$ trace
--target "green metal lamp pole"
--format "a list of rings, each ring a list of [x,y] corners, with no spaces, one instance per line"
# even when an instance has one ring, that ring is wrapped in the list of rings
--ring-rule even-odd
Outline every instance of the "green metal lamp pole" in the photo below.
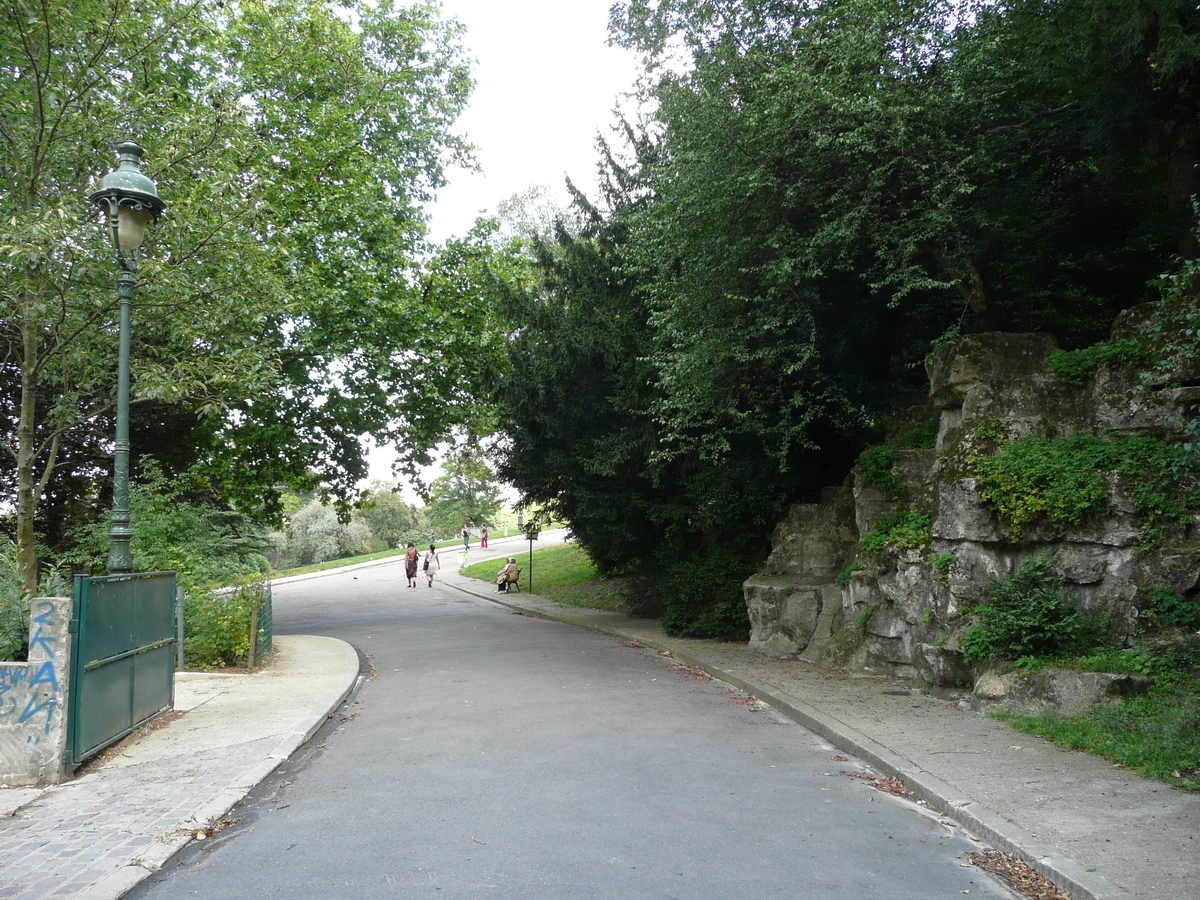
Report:
[[[139,254],[147,222],[165,212],[165,203],[159,198],[155,183],[140,171],[140,161],[144,151],[137,143],[126,141],[117,145],[119,164],[117,169],[104,177],[98,190],[89,196],[89,201],[107,213],[112,242],[120,271],[117,283],[120,310],[117,403],[114,454],[114,481],[108,568],[109,574],[129,574],[133,569],[130,544],[133,535],[129,507],[129,451],[130,342],[132,301],[138,270]]]

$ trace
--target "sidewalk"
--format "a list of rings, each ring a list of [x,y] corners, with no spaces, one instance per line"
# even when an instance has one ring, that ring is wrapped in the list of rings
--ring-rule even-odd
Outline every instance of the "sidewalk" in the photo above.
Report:
[[[528,593],[496,595],[491,584],[464,578],[447,565],[438,578],[445,585],[523,613],[586,627],[655,648],[758,697],[886,775],[900,778],[933,809],[957,821],[977,837],[1035,867],[1076,900],[1200,900],[1200,797],[1138,778],[1100,759],[1065,751],[946,701],[915,693],[902,681],[847,676],[793,659],[779,660],[751,653],[740,645],[665,637],[656,622],[558,604]],[[181,674],[177,680],[176,709],[187,713],[89,765],[78,779],[49,789],[0,789],[0,900],[115,900],[216,822],[314,733],[350,693],[360,677],[357,652],[339,640],[317,637],[276,637],[277,658],[269,669],[255,675]]]
[[[1200,900],[1200,794],[1187,793],[1141,778],[1102,759],[1062,749],[948,701],[915,692],[905,681],[852,676],[795,659],[776,659],[749,651],[744,645],[666,637],[656,621],[635,619],[618,613],[567,606],[526,593],[496,595],[492,585],[445,572],[444,583],[519,612],[597,630],[665,652],[755,696],[890,777],[899,778],[932,809],[951,818],[992,847],[1015,856],[1051,880],[1073,900]]]
[[[79,778],[50,788],[0,789],[0,897],[4,900],[48,900],[52,898],[115,900],[156,870],[176,852],[220,820],[239,801],[310,737],[351,692],[359,676],[358,652],[342,641],[321,637],[275,637],[276,656],[270,667],[254,675],[181,673],[176,677],[175,709],[187,715],[161,718],[166,723],[135,741],[125,741],[84,767]]]

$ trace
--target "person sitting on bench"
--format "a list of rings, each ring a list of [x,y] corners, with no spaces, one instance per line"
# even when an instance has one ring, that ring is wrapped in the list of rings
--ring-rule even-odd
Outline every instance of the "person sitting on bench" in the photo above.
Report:
[[[516,583],[518,580],[520,571],[516,564],[516,557],[509,557],[506,566],[496,575],[497,593],[507,593],[509,584]]]

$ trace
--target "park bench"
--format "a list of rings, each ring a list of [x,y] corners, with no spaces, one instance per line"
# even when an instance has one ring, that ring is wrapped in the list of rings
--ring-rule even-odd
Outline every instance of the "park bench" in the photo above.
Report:
[[[520,592],[519,580],[523,569],[518,567],[516,571],[515,579],[511,576],[507,582],[506,591],[515,591]]]

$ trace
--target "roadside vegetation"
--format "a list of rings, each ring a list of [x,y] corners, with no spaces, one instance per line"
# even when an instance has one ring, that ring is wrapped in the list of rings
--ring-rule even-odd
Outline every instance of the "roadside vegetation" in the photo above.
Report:
[[[1144,693],[1099,706],[1086,715],[1068,719],[1054,714],[1028,715],[1002,710],[993,713],[1020,730],[1039,735],[1067,748],[1101,755],[1146,777],[1160,779],[1188,790],[1200,791],[1200,604],[1166,589],[1153,590],[1140,618],[1141,627],[1134,647],[1121,648],[1109,639],[1106,619],[1082,610],[1065,592],[1052,558],[1045,556],[1029,560],[1015,575],[993,581],[989,604],[962,612],[978,617],[979,623],[968,630],[962,641],[968,661],[1006,660],[1027,671],[1051,668],[1148,676],[1153,681]]]
[[[1019,730],[1046,738],[1068,749],[1092,753],[1105,757],[1146,777],[1160,779],[1188,791],[1200,791],[1200,644],[1170,651],[1135,656],[1135,665],[1155,677],[1155,683],[1145,695],[1128,699],[1116,704],[1101,706],[1087,715],[1070,719],[1049,715],[1031,716],[1000,711],[994,714]],[[1079,661],[1065,660],[1065,665],[1080,664],[1088,670],[1113,671],[1111,658],[1098,666],[1085,658]]]

